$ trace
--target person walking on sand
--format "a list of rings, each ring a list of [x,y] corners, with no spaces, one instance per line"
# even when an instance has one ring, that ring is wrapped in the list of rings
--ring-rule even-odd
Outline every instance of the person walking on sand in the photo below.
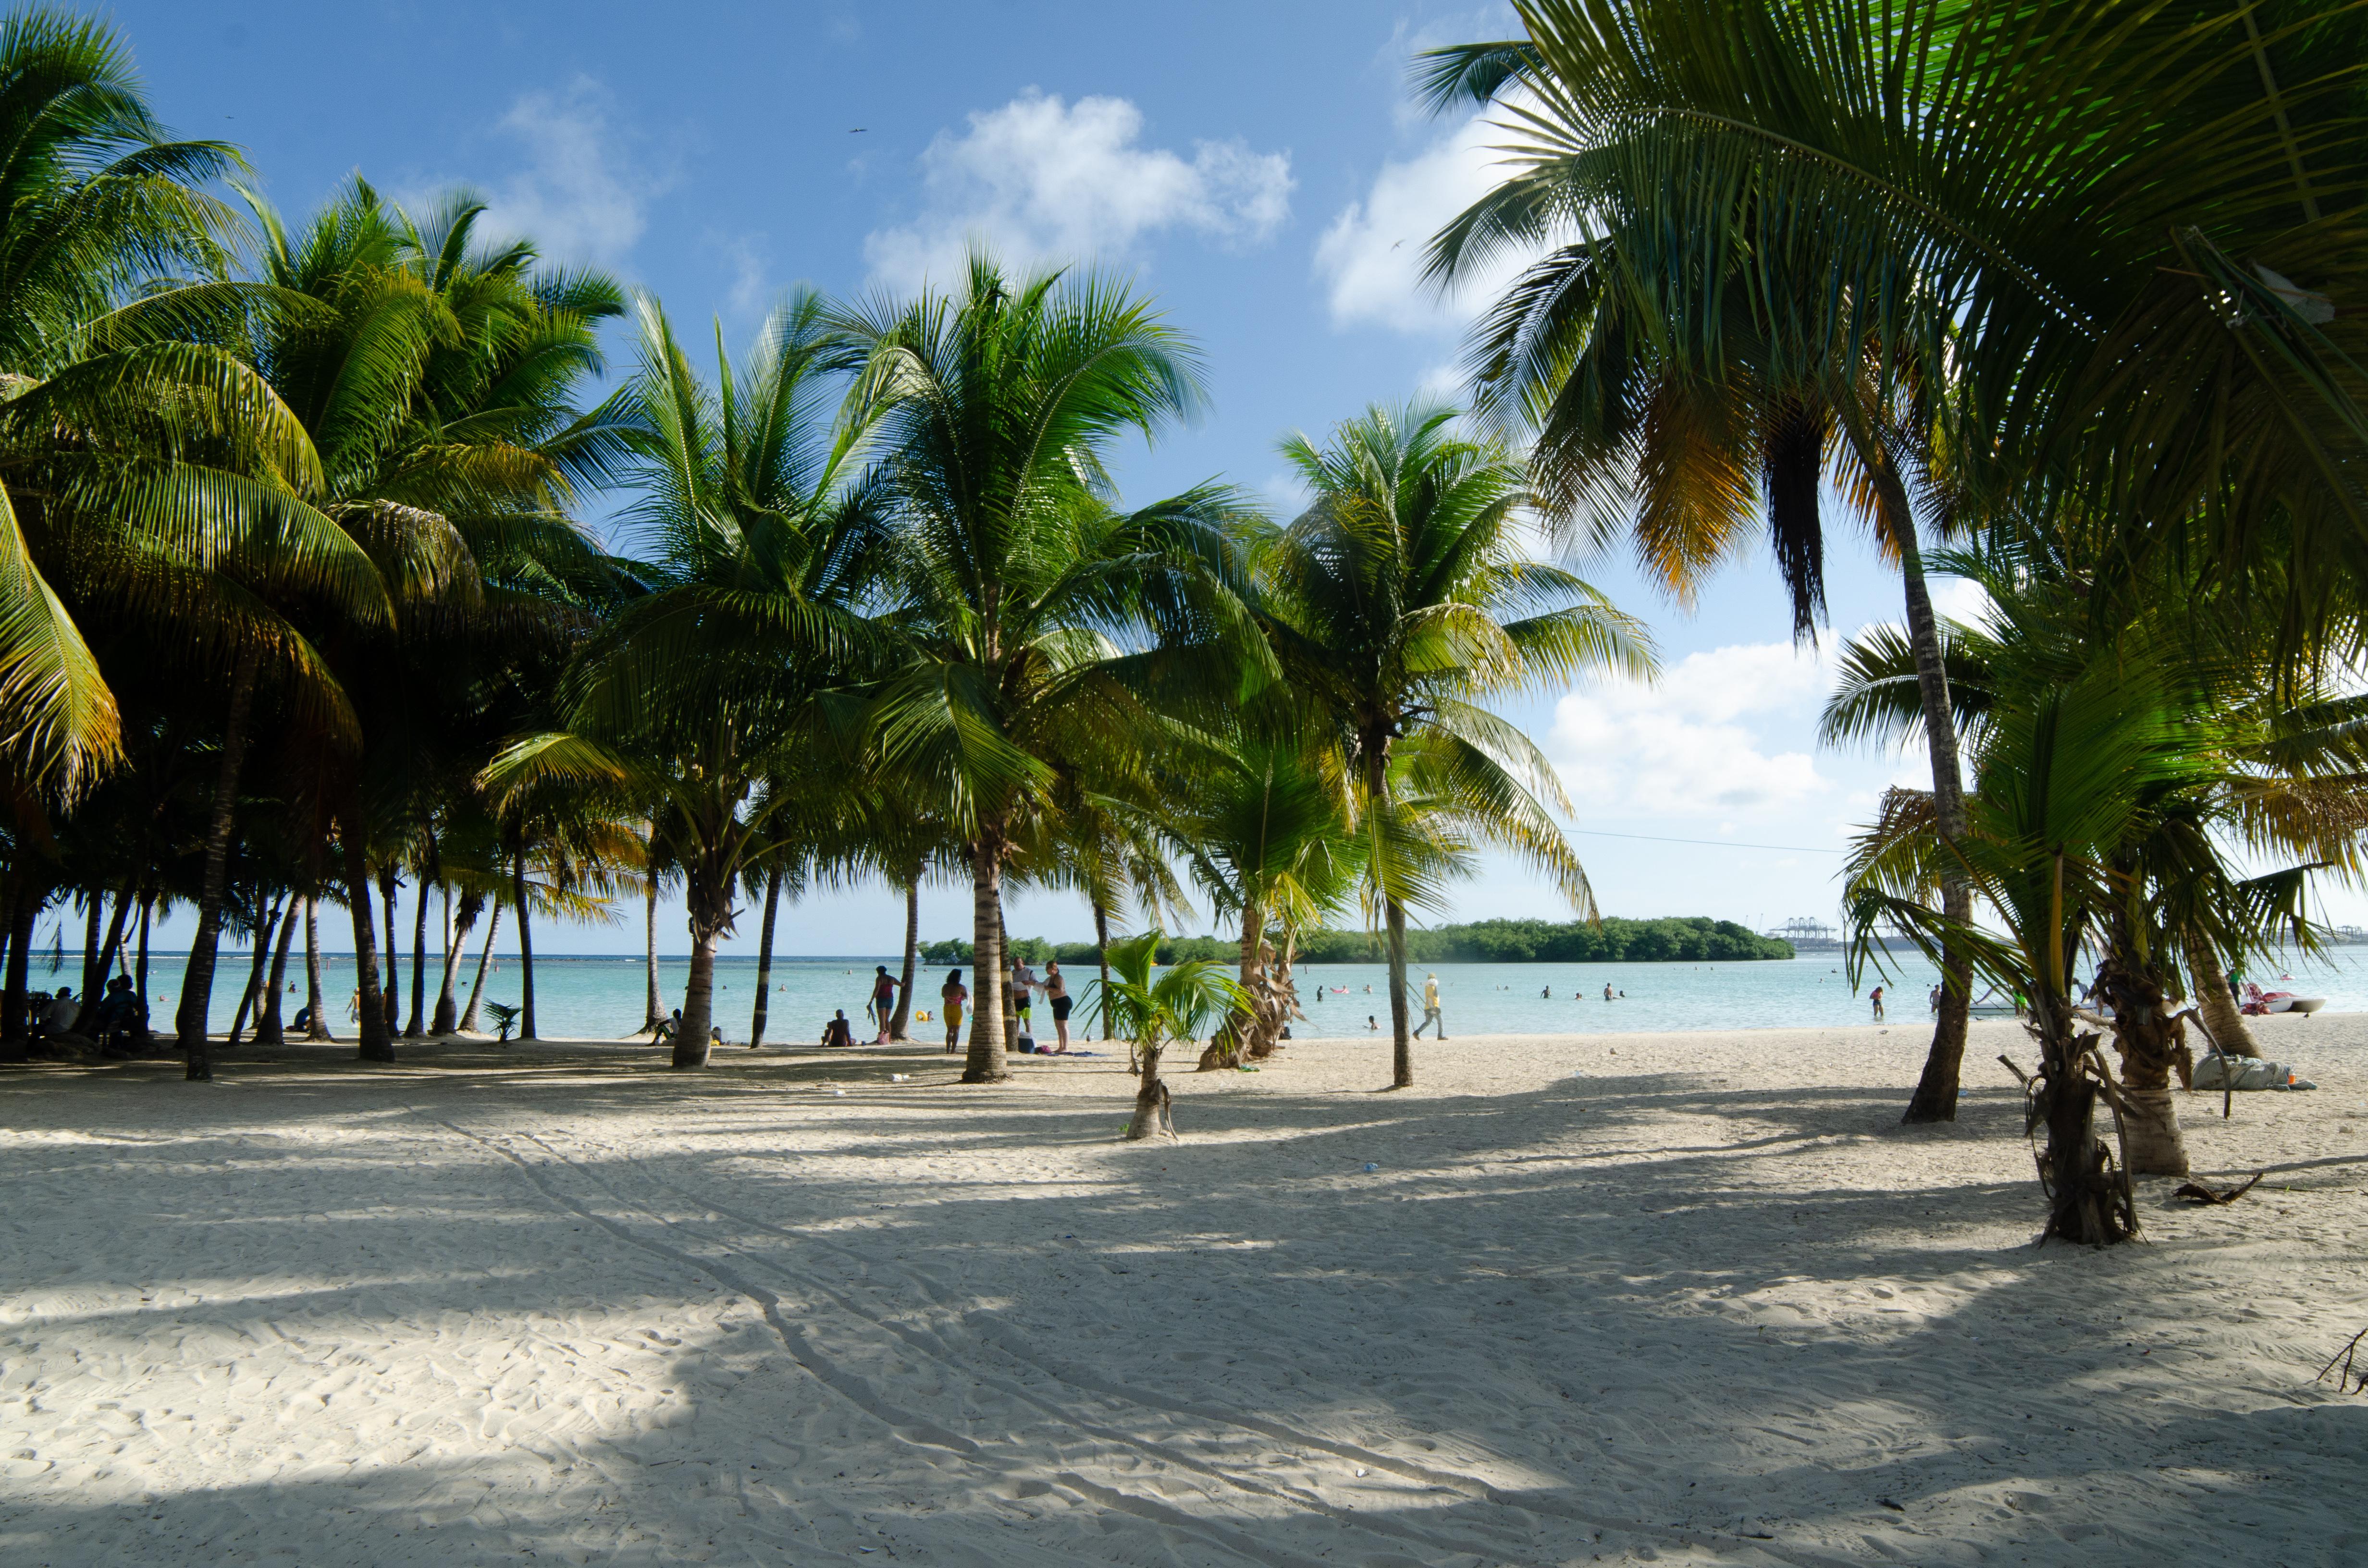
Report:
[[[1067,991],[1057,960],[1049,960],[1043,985],[1051,1008],[1058,1040],[1055,1054],[1068,1053],[1070,1048],[1067,1025],[1074,1003]]]
[[[889,975],[884,965],[878,965],[867,1009],[875,1016],[878,1030],[875,1044],[889,1044],[891,1022],[894,1009],[899,982]]]
[[[962,971],[956,969],[951,971],[940,992],[946,1029],[946,1053],[956,1053],[959,1049],[962,1009],[968,999],[968,992],[962,983]]]
[[[1885,1017],[1883,986],[1877,985],[1873,990],[1871,994],[1872,1013],[1873,1021],[1882,1022]]]
[[[1435,972],[1427,975],[1424,990],[1423,1020],[1413,1031],[1413,1038],[1419,1038],[1426,1029],[1436,1026],[1439,1031],[1436,1038],[1441,1041],[1445,1040],[1437,978]]]

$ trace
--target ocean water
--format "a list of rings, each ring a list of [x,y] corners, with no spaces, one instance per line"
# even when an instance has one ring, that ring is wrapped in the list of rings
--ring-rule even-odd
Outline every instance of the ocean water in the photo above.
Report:
[[[1793,960],[1693,964],[1440,964],[1409,971],[1417,998],[1425,975],[1436,973],[1445,1025],[1453,1034],[1659,1031],[1820,1026],[1867,1022],[1871,1016],[1868,995],[1851,991],[1839,954],[1807,954]],[[630,1036],[643,1021],[645,966],[639,957],[537,955],[535,975],[539,1032],[548,1037],[620,1038]],[[835,1009],[845,1009],[860,1040],[871,1036],[863,1012],[874,963],[887,963],[893,975],[902,960],[884,956],[775,960],[766,1039],[814,1040]],[[1380,964],[1301,966],[1296,971],[1305,1022],[1292,1025],[1300,1038],[1343,1038],[1388,1031],[1386,970]],[[2299,983],[2271,985],[2280,971],[2273,965],[2257,965],[2250,977],[2272,986],[2328,996],[2331,1011],[2368,1011],[2368,949],[2339,949],[2329,960],[2289,966]],[[719,957],[714,1017],[729,1040],[745,1041],[749,1032],[757,981],[754,958]],[[1885,985],[1888,1018],[1909,1023],[1929,1017],[1927,997],[1938,972],[1918,956],[1896,956]],[[351,958],[324,956],[324,986],[331,1028],[341,1037],[351,1034],[346,1006],[355,988]],[[227,1029],[249,970],[248,957],[225,950],[213,989],[212,1028]],[[158,1027],[168,1027],[183,964],[181,954],[152,956],[152,1016]],[[1072,1020],[1072,1037],[1100,1032],[1089,1020],[1095,971],[1080,966],[1067,971],[1077,1014]],[[516,957],[496,957],[485,986],[486,1001],[518,1004],[521,976]],[[31,966],[30,984],[79,985],[79,957],[71,951],[54,976],[40,955]],[[680,1006],[688,959],[660,959],[661,994],[668,1009]],[[916,1007],[937,1013],[945,970],[918,971]],[[296,988],[282,1015],[290,1019],[302,1004],[302,961],[290,962]],[[1039,999],[1033,1017],[1040,1036],[1052,1038],[1050,1008]],[[941,1025],[915,1024],[915,1038],[941,1039]],[[458,982],[464,1006],[474,961],[463,965]],[[409,1008],[409,962],[402,967],[404,1012]],[[431,1003],[438,978],[436,964],[427,969]]]

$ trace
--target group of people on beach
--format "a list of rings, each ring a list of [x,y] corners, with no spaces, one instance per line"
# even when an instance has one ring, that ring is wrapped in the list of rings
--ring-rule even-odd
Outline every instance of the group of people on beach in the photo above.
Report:
[[[1020,1050],[1046,1054],[1064,1054],[1070,1051],[1068,1024],[1075,1003],[1057,960],[1047,960],[1044,975],[1039,977],[1024,959],[1014,957],[1008,980],[1012,1010],[1019,1025]],[[902,983],[879,964],[865,1011],[877,1027],[873,1044],[889,1044]],[[940,1016],[946,1030],[946,1052],[954,1054],[961,1049],[962,1022],[971,998],[961,969],[951,970],[940,990]],[[1048,1002],[1058,1044],[1039,1048],[1032,1038],[1032,1006],[1039,993]],[[850,1021],[841,1008],[825,1026],[820,1043],[826,1048],[851,1048],[856,1044]],[[927,1010],[912,1015],[915,1022],[931,1021]]]

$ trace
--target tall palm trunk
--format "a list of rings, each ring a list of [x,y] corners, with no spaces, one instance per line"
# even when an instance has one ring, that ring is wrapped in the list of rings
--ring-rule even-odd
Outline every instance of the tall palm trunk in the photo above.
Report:
[[[493,906],[485,939],[475,973],[468,1004],[459,1023],[459,1029],[463,1032],[478,1032],[480,1005],[496,935],[502,907],[496,901]]]
[[[411,960],[411,1000],[404,1033],[405,1038],[417,1039],[426,1033],[424,972],[429,908],[428,886],[424,870],[416,890],[415,926]]]
[[[0,986],[0,1062],[22,1062],[28,1060],[28,976],[30,946],[42,896],[30,877],[12,877],[9,881],[10,895],[5,986]]]
[[[454,1031],[457,1012],[455,983],[462,934],[455,930],[451,884],[447,881],[441,886],[441,970],[438,993],[430,1027],[430,1032],[440,1037]]]
[[[1100,987],[1097,997],[1106,999],[1110,994],[1110,971],[1108,955],[1110,934],[1107,907],[1097,898],[1092,904],[1097,937],[1097,955]],[[1105,1001],[1097,1001],[1100,1016],[1100,1038],[1107,1042],[1115,1038],[1111,1014]]]
[[[2261,1053],[2227,984],[2225,972],[2209,941],[2191,930],[2182,940],[2196,1005],[2212,1041],[2226,1054],[2258,1059]]]
[[[228,715],[210,817],[200,891],[198,927],[193,937],[176,1017],[178,1045],[188,1051],[186,1078],[190,1081],[208,1081],[211,1074],[207,1028],[239,774],[247,740],[248,722],[260,652],[251,642],[239,652],[233,678]]]
[[[82,982],[79,992],[83,1008],[88,1009],[91,995],[104,983],[105,975],[102,958],[99,950],[105,894],[103,890],[94,887],[85,895],[85,929],[82,960]]]
[[[1414,1081],[1407,1000],[1407,968],[1406,949],[1406,921],[1404,906],[1395,899],[1384,896],[1384,912],[1387,938],[1388,980],[1393,1031],[1393,1088],[1410,1087]]]
[[[730,922],[732,892],[737,868],[720,851],[708,849],[686,864],[686,903],[692,945],[680,1027],[673,1042],[671,1063],[675,1068],[704,1068],[712,1051],[714,949],[718,939]]]
[[[2086,1039],[2074,1037],[2066,999],[2043,991],[2031,998],[2032,1017],[2041,1036],[2044,1085],[2039,1092],[2049,1139],[2040,1155],[2044,1187],[2050,1195],[2050,1216],[2044,1234],[2089,1245],[2102,1245],[2134,1237],[2138,1228],[2126,1171],[2113,1171],[2109,1152],[2098,1135],[2096,1109],[2099,1097],[2097,1081],[2079,1069]]]
[[[250,974],[228,1038],[228,1044],[236,1045],[251,1009],[255,1009],[258,1023],[262,992],[272,947],[271,937],[279,919],[279,909],[264,900],[258,888],[258,901],[262,905],[253,935],[253,950]]]
[[[148,891],[142,895],[139,915],[137,969],[135,980],[135,991],[144,1009],[148,994],[150,946],[150,920],[158,894]],[[143,1050],[149,1042],[143,1039]]]
[[[908,1040],[908,1028],[912,1009],[912,994],[916,977],[919,919],[918,902],[918,872],[905,885],[906,920],[900,983],[897,1001],[890,1023],[891,1041],[902,1042]]]
[[[276,948],[264,1000],[257,1017],[255,1044],[275,1046],[284,1044],[283,998],[286,987],[285,977],[300,912],[292,893],[283,907]]]
[[[1931,775],[1935,823],[1945,840],[1962,837],[1966,825],[1956,728],[1935,614],[1928,591],[1914,515],[1897,470],[1876,439],[1860,441],[1861,463],[1873,479],[1879,513],[1886,534],[1898,551],[1908,634],[1915,656]],[[1919,1081],[1902,1119],[1908,1124],[1954,1121],[1969,1019],[1971,961],[1962,947],[1953,940],[1943,942],[1941,993],[1935,1030]],[[1955,925],[1971,923],[1971,891],[1962,875],[1943,871],[1942,912]]]
[[[657,877],[653,869],[645,878],[645,949],[646,969],[645,1017],[643,1032],[654,1035],[664,1018],[660,988],[656,937]]]
[[[338,813],[338,825],[347,883],[347,895],[354,933],[358,1008],[359,1059],[389,1064],[395,1059],[384,997],[381,989],[371,883],[363,845],[363,834],[351,808]]]
[[[115,897],[108,929],[98,959],[96,983],[86,980],[82,1006],[74,1025],[75,1032],[88,1035],[93,1017],[121,946],[131,910],[135,899],[136,881],[128,879],[122,889]]]
[[[781,884],[781,871],[776,867],[768,872],[766,901],[760,929],[760,949],[749,1042],[751,1050],[761,1043],[768,1017],[768,1008],[778,905]]]
[[[531,932],[524,856],[522,850],[514,858],[513,877],[514,896],[518,914],[518,937],[520,953],[522,997],[518,1040],[538,1039],[536,1017]]]
[[[304,901],[303,916],[306,949],[307,1040],[326,1041],[334,1039],[324,1013],[318,925],[318,899],[308,894]]]
[[[982,825],[981,835],[971,849],[973,889],[973,975],[976,984],[969,1044],[962,1081],[965,1083],[1003,1082],[1009,1076],[1002,1019],[1005,1011],[1006,960],[1001,933],[1001,864],[1004,842],[1001,822]]]
[[[380,872],[380,883],[384,913],[385,960],[382,984],[386,1022],[392,1034],[400,1014],[400,987],[399,981],[400,949],[397,921],[397,870],[391,863]]]

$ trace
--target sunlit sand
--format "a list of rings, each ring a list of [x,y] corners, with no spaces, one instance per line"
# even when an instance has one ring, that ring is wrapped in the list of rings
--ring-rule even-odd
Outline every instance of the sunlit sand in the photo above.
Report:
[[[2169,1180],[2144,1183],[2145,1247],[2033,1249],[2041,1204],[2001,1050],[2030,1055],[2012,1024],[1976,1025],[1963,1119],[1952,1130],[1896,1126],[1926,1028],[1467,1040],[1419,1046],[1417,1088],[1386,1094],[1386,1041],[1302,1042],[1259,1074],[1176,1075],[1178,1144],[1124,1147],[1125,1056],[1014,1062],[1014,1085],[964,1089],[935,1049],[721,1052],[707,1074],[669,1074],[656,1051],[607,1043],[417,1047],[393,1070],[351,1066],[344,1045],[227,1059],[216,1085],[183,1085],[176,1063],[33,1070],[1,1082],[0,1562],[40,1563],[765,1562],[1425,1564],[2359,1561],[2368,1405],[2311,1378],[2368,1316],[2359,1262],[2368,1244],[2368,1017],[2262,1020],[2263,1049],[2305,1062],[2321,1091],[2181,1101],[2198,1174],[2270,1174],[2229,1209],[2174,1207]]]

